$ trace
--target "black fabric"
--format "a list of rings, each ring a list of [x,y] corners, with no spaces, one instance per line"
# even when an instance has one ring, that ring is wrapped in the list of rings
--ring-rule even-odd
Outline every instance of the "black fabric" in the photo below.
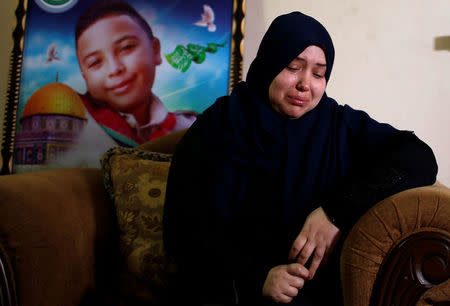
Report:
[[[327,64],[326,80],[330,75],[335,54],[331,39],[322,25],[308,16],[296,12],[276,18],[264,37],[256,58],[250,68],[246,82],[239,83],[229,96],[220,98],[198,118],[180,142],[174,154],[168,179],[164,217],[164,240],[167,251],[179,264],[178,279],[172,284],[186,301],[233,302],[237,293],[240,303],[252,303],[261,297],[261,290],[269,269],[277,265],[286,264],[289,250],[309,213],[321,205],[329,217],[344,231],[348,230],[357,219],[375,202],[393,193],[409,188],[433,183],[437,169],[432,151],[412,133],[398,130],[387,124],[378,123],[363,112],[338,104],[325,94],[315,108],[298,119],[288,120],[280,117],[268,104],[268,90],[270,83],[288,63],[310,45],[320,45],[326,54]],[[314,300],[315,285],[314,280],[302,292],[305,298]],[[315,279],[330,279],[319,271]],[[337,282],[339,278],[334,266],[334,275]]]
[[[404,190],[435,183],[438,167],[434,155],[430,147],[411,132],[402,131],[392,138],[383,146],[361,157],[355,165],[343,179],[339,181],[323,195],[320,204],[338,227],[346,233],[357,220],[369,207],[387,197]]]

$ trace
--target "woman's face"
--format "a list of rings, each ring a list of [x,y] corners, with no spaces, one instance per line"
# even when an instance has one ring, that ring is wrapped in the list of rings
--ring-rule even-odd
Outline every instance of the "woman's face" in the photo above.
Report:
[[[326,85],[325,73],[326,71],[326,59],[323,50],[317,46],[311,45],[301,53],[286,67],[277,75],[270,85],[269,90],[269,99],[274,110],[283,116],[292,119],[299,118],[309,111],[315,108],[321,99],[325,91]]]
[[[78,39],[77,54],[81,70],[91,96],[105,103],[114,110],[130,113],[148,102],[155,75],[155,66],[161,64],[160,47],[158,39],[151,40],[145,32],[130,16],[124,15],[105,17],[96,22],[85,30]]]

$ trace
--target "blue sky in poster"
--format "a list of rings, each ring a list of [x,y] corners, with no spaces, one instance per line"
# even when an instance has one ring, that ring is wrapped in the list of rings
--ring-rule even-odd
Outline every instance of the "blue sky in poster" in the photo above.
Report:
[[[163,62],[157,69],[153,92],[159,96],[169,110],[188,109],[200,112],[213,103],[217,97],[228,94],[228,89],[233,1],[215,0],[178,0],[151,0],[128,0],[141,14],[149,23],[155,35],[161,40],[162,55],[172,53],[178,45],[186,46],[190,43],[205,46],[209,43],[227,43],[224,48],[219,47],[217,53],[206,53],[206,60],[201,64],[192,63],[189,69],[184,73],[172,67],[163,55]],[[92,2],[91,0],[78,0],[77,4],[67,12],[59,13],[48,13],[37,6],[34,0],[29,0],[25,31],[23,62],[19,100],[18,119],[20,119],[24,105],[31,95],[43,85],[54,82],[57,74],[59,81],[70,86],[79,93],[85,93],[86,87],[80,72],[75,51],[74,29],[77,19]],[[215,15],[216,32],[210,32],[205,28],[193,24],[201,18],[203,11],[203,4],[208,4],[213,8]],[[55,44],[60,61],[53,61],[46,65],[47,49],[51,44]]]

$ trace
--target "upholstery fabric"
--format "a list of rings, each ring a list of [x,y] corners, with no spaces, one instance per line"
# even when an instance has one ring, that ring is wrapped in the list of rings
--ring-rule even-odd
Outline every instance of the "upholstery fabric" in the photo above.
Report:
[[[162,218],[167,176],[170,164],[171,155],[128,148],[113,148],[102,156],[102,165],[105,187],[114,204],[116,210],[120,241],[121,261],[124,265],[124,272],[121,276],[122,282],[121,288],[125,295],[135,295],[144,300],[155,302],[163,298],[171,266],[163,248],[162,231]]]
[[[448,280],[438,285],[433,287],[424,293],[419,300],[416,305],[417,306],[441,305],[449,305],[444,303],[450,303],[450,279],[448,279]]]
[[[369,305],[372,290],[379,268],[389,251],[401,241],[412,234],[427,231],[433,231],[448,234],[450,230],[449,215],[450,217],[450,189],[438,184],[432,186],[410,189],[390,197],[380,202],[361,218],[355,225],[346,239],[341,256],[342,281],[345,305]],[[426,299],[439,301],[441,295],[448,291],[448,282],[435,287],[432,291],[426,293]]]
[[[83,298],[107,278],[111,279],[109,274],[112,244],[111,239],[112,222],[101,178],[102,173],[97,169],[65,169],[13,175],[0,177],[0,243],[9,255],[9,259],[13,268],[19,305],[45,305],[69,305],[80,305]]]

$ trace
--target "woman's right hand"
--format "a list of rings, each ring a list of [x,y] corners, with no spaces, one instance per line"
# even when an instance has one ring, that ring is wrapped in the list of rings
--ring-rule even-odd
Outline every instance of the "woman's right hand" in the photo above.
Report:
[[[280,265],[271,269],[268,274],[264,283],[262,292],[264,296],[271,298],[274,301],[278,303],[290,303],[294,297],[297,296],[299,289],[303,288],[304,282],[309,275],[309,271],[303,265],[296,263],[285,265]]]

